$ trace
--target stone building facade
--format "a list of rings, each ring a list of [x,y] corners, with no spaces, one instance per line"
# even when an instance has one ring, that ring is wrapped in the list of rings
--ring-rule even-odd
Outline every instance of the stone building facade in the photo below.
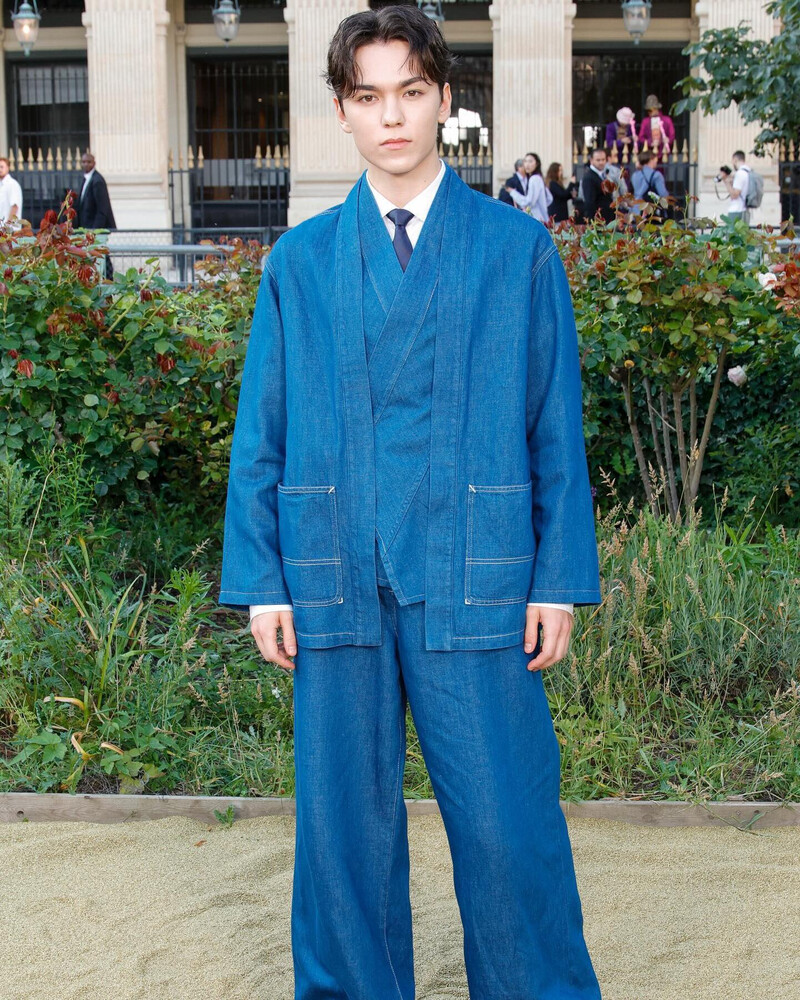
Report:
[[[0,113],[0,147],[38,158],[38,150],[91,148],[109,185],[119,228],[168,229],[177,211],[172,171],[204,143],[203,157],[245,161],[277,148],[289,157],[291,172],[287,222],[290,226],[341,200],[364,166],[351,141],[335,124],[330,95],[322,79],[327,43],[341,18],[370,6],[370,0],[241,0],[242,19],[237,38],[227,46],[215,36],[209,0],[50,0],[32,57],[23,59],[9,20],[10,0],[4,0]],[[534,148],[545,162],[572,164],[587,118],[600,126],[618,101],[629,104],[641,119],[644,92],[659,87],[665,110],[679,94],[665,92],[686,68],[681,49],[704,30],[749,21],[758,37],[769,37],[778,28],[760,0],[653,0],[653,17],[645,38],[635,47],[625,29],[618,3],[610,0],[446,0],[442,28],[447,41],[466,61],[453,112],[465,123],[458,135],[491,155],[493,193],[512,170],[515,158]],[[726,208],[717,198],[713,178],[735,148],[751,149],[755,128],[744,128],[734,108],[711,117],[684,116],[682,141],[698,164],[693,181],[700,215],[717,215]],[[767,159],[758,162],[767,189],[757,221],[778,222],[777,164]]]

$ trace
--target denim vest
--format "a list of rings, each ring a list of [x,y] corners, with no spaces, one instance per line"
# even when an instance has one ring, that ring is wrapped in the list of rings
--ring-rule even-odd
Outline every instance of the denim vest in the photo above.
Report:
[[[373,197],[366,184],[362,188],[360,236],[363,268],[363,322],[371,389],[374,436],[376,494],[376,561],[379,585],[390,586],[401,606],[424,600],[430,453],[430,424],[436,327],[436,274],[429,271],[439,252],[443,230],[442,201],[433,205],[415,250],[429,257],[421,271],[421,278],[409,292],[404,276],[399,282],[396,268],[386,268],[385,251],[389,236],[383,221],[372,208]],[[421,318],[413,300],[422,295],[427,306]],[[413,326],[403,326],[406,315],[415,315]],[[402,342],[402,351],[397,351],[397,341]]]

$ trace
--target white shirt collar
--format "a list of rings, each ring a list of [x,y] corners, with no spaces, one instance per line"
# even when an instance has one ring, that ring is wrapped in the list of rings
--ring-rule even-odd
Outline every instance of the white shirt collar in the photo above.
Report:
[[[390,211],[398,207],[402,207],[424,222],[445,172],[445,163],[440,158],[440,169],[433,181],[421,192],[403,206],[397,206],[375,189],[369,180],[368,172],[365,177],[378,206],[381,216],[385,216]]]
[[[95,168],[92,168],[88,173],[84,173],[84,180],[88,180],[94,172]]]

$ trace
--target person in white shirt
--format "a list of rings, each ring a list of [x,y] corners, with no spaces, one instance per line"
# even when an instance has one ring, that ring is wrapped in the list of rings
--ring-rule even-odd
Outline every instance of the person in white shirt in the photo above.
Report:
[[[23,199],[22,190],[20,185],[10,172],[10,164],[8,159],[0,156],[0,224],[7,226],[13,230],[19,230],[21,226]]]
[[[386,226],[390,240],[394,240],[394,224],[387,214],[396,208],[401,207],[414,214],[406,225],[406,232],[413,247],[416,243],[428,212],[445,171],[444,162],[440,160],[440,171],[429,186],[402,206],[396,206],[373,186],[367,170],[366,177],[370,189],[376,201]],[[258,615],[271,612],[292,611],[292,606],[284,604],[276,605],[251,605],[249,609],[251,622]],[[537,602],[534,606],[556,608],[574,615],[574,603],[557,603]],[[529,182],[534,178],[530,177]]]
[[[721,178],[727,189],[730,197],[731,203],[728,216],[734,220],[740,218],[750,221],[746,203],[749,187],[749,175],[750,171],[745,162],[745,153],[738,149],[732,156],[734,170],[732,174],[721,173]]]

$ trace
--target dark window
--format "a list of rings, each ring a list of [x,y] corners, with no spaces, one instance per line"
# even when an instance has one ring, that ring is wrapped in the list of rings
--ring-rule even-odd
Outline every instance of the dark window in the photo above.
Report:
[[[682,95],[675,88],[676,82],[688,73],[688,57],[681,54],[680,48],[657,48],[641,46],[635,50],[592,52],[573,52],[573,139],[582,150],[584,139],[584,126],[597,126],[599,142],[604,142],[606,124],[615,120],[617,109],[628,105],[635,113],[637,125],[645,118],[644,104],[648,94],[655,94],[662,103],[664,113],[669,113],[670,106]],[[676,131],[676,140],[680,149],[689,132],[689,114],[685,113],[673,119]]]
[[[283,10],[286,6],[286,0],[240,0],[241,16],[241,26],[249,23],[283,21]],[[212,0],[185,0],[185,23],[212,23]]]
[[[9,143],[15,150],[20,147],[27,158],[29,147],[36,154],[41,147],[45,156],[49,147],[54,155],[59,146],[64,154],[67,149],[84,148],[89,144],[89,115],[86,61],[41,62],[31,58],[24,61],[8,59],[7,68],[9,124]]]
[[[619,0],[576,0],[577,6],[576,17],[581,18],[622,18],[621,6]],[[666,18],[690,18],[692,14],[692,5],[691,0],[658,0],[653,5],[651,12],[651,17]]]
[[[446,20],[489,20],[490,0],[442,0],[442,11]],[[398,4],[416,6],[416,0],[370,0],[369,7],[374,10],[391,5]]]
[[[460,51],[454,48],[458,61],[450,77],[450,84],[452,96],[451,117],[459,119],[459,128],[445,131],[440,126],[440,138],[447,143],[451,143],[457,147],[462,142],[465,155],[471,143],[473,153],[486,152],[486,146],[492,144],[493,102],[492,53],[476,53]]]
[[[222,58],[189,58],[190,98],[190,141],[195,151],[202,146],[205,159],[238,159],[255,157],[257,145],[265,155],[267,146],[281,145],[282,152],[289,141],[289,83],[288,60],[286,56],[259,55]]]
[[[82,23],[81,16],[84,9],[84,0],[39,0],[38,7],[41,17],[40,27],[54,28],[59,27],[80,27]],[[14,0],[3,0],[3,22],[5,27],[13,32],[11,14],[14,9]]]

